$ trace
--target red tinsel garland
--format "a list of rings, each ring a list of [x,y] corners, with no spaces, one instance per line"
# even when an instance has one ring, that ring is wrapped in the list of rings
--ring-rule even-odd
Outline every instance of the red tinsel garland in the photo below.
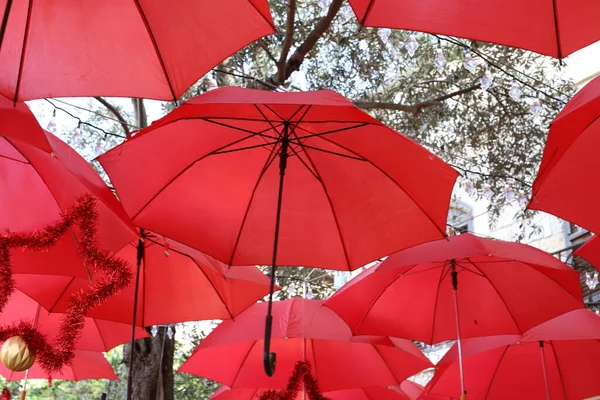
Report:
[[[54,224],[32,233],[7,233],[0,235],[0,313],[6,305],[14,289],[10,252],[11,248],[22,248],[32,251],[43,251],[54,245],[71,227],[78,226],[75,241],[84,264],[95,271],[103,273],[104,277],[99,280],[87,291],[81,290],[71,295],[67,312],[64,316],[53,344],[49,344],[44,335],[37,331],[31,322],[25,321],[9,326],[0,327],[0,342],[17,335],[22,336],[29,348],[36,356],[37,363],[49,374],[58,371],[73,360],[75,346],[85,322],[84,318],[87,313],[130,284],[133,276],[127,262],[98,247],[96,241],[97,222],[96,199],[90,195],[85,195],[77,199],[73,207]]]
[[[7,389],[9,388],[4,387],[0,395],[0,400],[11,400],[11,395],[9,390]]]
[[[261,394],[260,400],[296,400],[301,388],[301,384],[304,383],[304,387],[309,400],[330,400],[321,394],[318,383],[312,374],[310,363],[306,361],[297,361],[294,371],[288,382],[286,389],[280,391],[272,390],[266,391]]]

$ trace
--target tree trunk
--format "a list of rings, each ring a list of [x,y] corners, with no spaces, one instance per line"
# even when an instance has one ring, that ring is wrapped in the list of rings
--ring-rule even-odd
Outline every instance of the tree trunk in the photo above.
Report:
[[[168,338],[166,333],[167,327],[161,327],[155,337],[140,339],[134,342],[132,400],[174,400],[174,374],[173,370],[174,348],[174,340]],[[131,346],[127,343],[124,348],[123,357],[125,363],[128,367]]]

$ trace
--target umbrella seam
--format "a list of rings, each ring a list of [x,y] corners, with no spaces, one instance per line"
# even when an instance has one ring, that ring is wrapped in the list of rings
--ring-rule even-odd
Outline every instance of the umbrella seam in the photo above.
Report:
[[[101,332],[100,328],[96,319],[92,318],[94,325],[95,325],[99,335],[105,352],[109,351],[109,349],[107,345]]]
[[[441,268],[441,271],[436,292],[436,296],[434,304],[432,325],[430,342],[429,343],[433,344],[434,342],[434,338],[435,326],[437,314],[437,308],[438,304],[441,285],[441,284],[447,275],[443,272],[448,264],[448,261],[445,261]]]
[[[67,285],[65,285],[65,287],[52,305],[48,311],[50,312],[54,312],[54,307],[55,307],[71,285],[75,279],[75,277],[71,277],[71,279]]]
[[[338,217],[333,205],[330,195],[316,166],[309,154],[307,149],[299,142],[299,146],[303,149],[308,161],[314,170],[315,174],[317,175],[317,179],[321,186],[327,199],[328,204],[332,213],[336,226],[341,244],[342,248],[346,261],[348,271],[352,271],[352,266],[346,245],[341,231]],[[291,133],[297,138],[298,138],[295,132]]]
[[[248,2],[265,21],[273,29],[272,33],[276,32],[277,30],[277,28],[275,26],[273,21],[269,21],[267,17],[260,12],[257,7],[252,1],[248,1]]]
[[[375,349],[376,353],[377,353],[384,364],[391,374],[396,383],[398,387],[401,383],[396,375],[392,370],[387,361],[384,357],[379,350],[377,345],[373,344],[371,346]],[[392,347],[398,350],[401,350],[396,347]]]
[[[160,64],[163,73],[172,96],[172,100],[176,102],[177,98],[168,72],[161,52],[158,47],[158,44],[154,35],[150,27],[149,23],[143,10],[138,0],[134,0],[138,13],[143,22],[145,28],[149,36],[155,52]]]
[[[560,33],[558,21],[558,14],[557,9],[556,0],[552,0],[553,15],[555,32],[556,41],[558,57],[561,61],[563,58],[561,41],[560,40]]]
[[[484,397],[484,400],[486,400],[487,399],[490,392],[495,379],[499,369],[502,361],[504,358],[510,347],[510,345],[507,345],[504,350],[497,364],[493,374],[490,380],[490,385],[489,383],[488,388]]]
[[[432,223],[436,230],[442,234],[442,237],[446,238],[447,237],[446,233],[438,226],[432,218],[413,197],[413,196],[394,179],[378,166],[358,153],[354,151],[349,149],[342,145],[329,140],[322,136],[319,136],[318,138],[352,153],[358,157],[364,158],[366,163],[370,164],[372,166],[394,183],[411,201],[427,218]]]
[[[244,364],[249,356],[252,350],[255,346],[258,341],[254,340],[248,351],[244,357],[235,375],[235,376],[231,382],[230,388],[233,388],[238,377]]]
[[[366,22],[366,20],[369,15],[371,11],[373,6],[374,6],[375,0],[370,0],[364,15],[361,21],[360,20],[360,25],[363,26]]]
[[[548,341],[549,344],[552,349],[553,354],[555,359],[557,368],[559,373],[561,385],[562,393],[563,391],[564,400],[567,400],[568,398],[565,385],[564,384],[564,380],[562,372],[553,342],[554,341]]]
[[[21,48],[21,53],[17,78],[15,92],[14,100],[14,104],[16,104],[18,100],[19,93],[21,86],[21,81],[23,69],[23,65],[25,60],[25,53],[27,45],[30,29],[32,8],[33,4],[33,0],[29,0],[25,28],[23,36],[23,42]]]
[[[211,286],[223,304],[226,310],[229,315],[230,319],[233,319],[234,317],[232,313],[229,309],[226,302],[216,288],[212,281],[202,269],[199,263],[192,257],[188,255],[186,256],[193,262],[208,281]]]

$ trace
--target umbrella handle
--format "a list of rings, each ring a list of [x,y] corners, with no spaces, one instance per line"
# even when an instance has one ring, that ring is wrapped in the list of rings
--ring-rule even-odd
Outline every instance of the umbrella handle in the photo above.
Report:
[[[265,324],[264,348],[263,357],[264,369],[267,376],[271,377],[274,375],[276,366],[276,353],[270,351],[270,347],[272,326],[272,316],[267,314]]]

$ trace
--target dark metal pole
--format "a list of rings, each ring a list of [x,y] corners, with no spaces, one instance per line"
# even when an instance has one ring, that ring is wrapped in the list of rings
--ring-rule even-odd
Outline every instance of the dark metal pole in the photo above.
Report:
[[[274,241],[272,264],[270,274],[270,288],[267,314],[265,324],[264,347],[263,358],[264,368],[267,376],[273,376],[276,366],[276,353],[270,351],[270,347],[272,327],[272,305],[274,288],[276,275],[277,257],[280,222],[282,202],[284,178],[287,165],[289,138],[289,121],[284,121],[282,142],[279,157],[280,157],[279,170],[280,175],[277,207],[276,214]]]
[[[5,34],[9,17],[11,10],[13,0],[7,0],[3,16],[1,25],[0,26],[0,50],[2,47],[3,41]]]
[[[547,369],[544,351],[544,342],[540,340],[539,343],[540,348],[541,356],[543,370],[544,384],[545,382],[546,398],[547,400],[551,400],[551,395],[548,377],[547,373]]]
[[[455,319],[456,323],[457,339],[457,345],[459,360],[460,383],[461,387],[461,399],[466,399],[466,393],[464,379],[463,359],[462,350],[462,343],[460,329],[459,307],[458,304],[458,274],[456,271],[456,263],[454,259],[451,262],[451,275],[454,297]]]
[[[132,323],[132,332],[130,346],[130,351],[127,386],[127,400],[131,400],[133,395],[132,391],[133,377],[134,351],[135,334],[136,330],[137,311],[139,287],[141,266],[144,256],[144,248],[145,250],[143,234],[144,235],[143,229],[139,231],[141,236],[138,241],[135,285],[134,294],[133,314]]]

